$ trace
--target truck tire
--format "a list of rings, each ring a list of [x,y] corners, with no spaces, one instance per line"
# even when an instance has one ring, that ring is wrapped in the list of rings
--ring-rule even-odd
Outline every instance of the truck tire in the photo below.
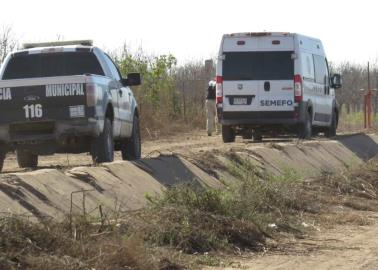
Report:
[[[254,131],[253,134],[253,138],[252,138],[254,142],[261,142],[262,140],[262,134],[260,132]]]
[[[336,136],[337,122],[337,116],[335,112],[332,113],[332,117],[331,126],[329,128],[325,129],[324,135],[326,136],[324,137],[330,138]]]
[[[243,129],[242,138],[245,139],[252,139],[253,137],[253,133],[252,129],[245,129],[244,131]]]
[[[133,124],[132,134],[131,138],[125,140],[121,147],[121,152],[123,161],[124,160],[136,160],[141,158],[141,139],[140,134],[139,117],[136,115],[134,115]]]
[[[107,117],[104,122],[104,129],[100,136],[95,139],[94,139],[92,147],[92,153],[91,153],[94,164],[95,163],[112,162],[114,159],[114,147],[113,130],[113,126],[111,120]]]
[[[0,150],[0,172],[1,174],[2,170],[6,154],[4,154],[6,153]]]
[[[230,143],[235,141],[235,131],[233,130],[231,126],[223,125],[222,126],[222,138],[224,143]]]
[[[312,120],[310,112],[307,112],[305,120],[305,122],[300,126],[298,134],[299,139],[310,139],[312,135]]]
[[[36,168],[38,164],[38,155],[32,153],[28,151],[22,150],[17,150],[17,161],[20,168]]]

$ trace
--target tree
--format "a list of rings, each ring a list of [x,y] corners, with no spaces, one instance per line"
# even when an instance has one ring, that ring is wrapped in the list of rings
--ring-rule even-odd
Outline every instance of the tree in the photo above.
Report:
[[[18,43],[17,42],[13,34],[13,31],[11,26],[3,26],[1,31],[0,34],[0,64],[3,62],[8,53],[12,51],[16,48]]]

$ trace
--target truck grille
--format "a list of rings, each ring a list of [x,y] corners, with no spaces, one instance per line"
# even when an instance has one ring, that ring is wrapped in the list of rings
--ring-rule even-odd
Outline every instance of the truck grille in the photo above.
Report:
[[[25,136],[38,135],[42,135],[53,134],[55,129],[55,127],[54,122],[34,122],[32,123],[27,123],[11,124],[9,128],[9,132],[11,137]]]

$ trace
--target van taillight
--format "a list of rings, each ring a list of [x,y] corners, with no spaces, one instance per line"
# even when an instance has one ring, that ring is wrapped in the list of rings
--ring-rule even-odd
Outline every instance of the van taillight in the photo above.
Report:
[[[91,83],[87,84],[86,85],[86,92],[87,106],[92,106],[92,107],[96,105],[97,99],[96,100],[97,95],[96,90],[96,86],[93,84],[89,84]]]
[[[222,104],[223,102],[223,80],[222,76],[216,76],[216,104]]]
[[[301,76],[299,75],[295,75],[294,78],[294,91],[295,99],[294,97],[295,102],[301,102],[303,98],[302,80]]]

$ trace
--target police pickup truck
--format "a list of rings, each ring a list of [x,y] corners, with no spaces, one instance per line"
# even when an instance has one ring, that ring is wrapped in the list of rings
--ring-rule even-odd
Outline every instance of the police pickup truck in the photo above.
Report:
[[[94,162],[111,162],[114,158],[114,151],[119,149],[122,153],[122,158],[126,160],[138,159],[141,155],[141,144],[139,128],[139,119],[137,103],[129,86],[139,85],[141,81],[139,73],[132,73],[123,78],[117,67],[109,56],[98,48],[93,46],[91,41],[74,41],[32,44],[24,44],[23,49],[9,54],[0,69],[0,172],[3,166],[5,156],[8,151],[16,151],[19,167],[37,167],[39,155],[48,155],[56,153],[77,153],[90,152]]]

